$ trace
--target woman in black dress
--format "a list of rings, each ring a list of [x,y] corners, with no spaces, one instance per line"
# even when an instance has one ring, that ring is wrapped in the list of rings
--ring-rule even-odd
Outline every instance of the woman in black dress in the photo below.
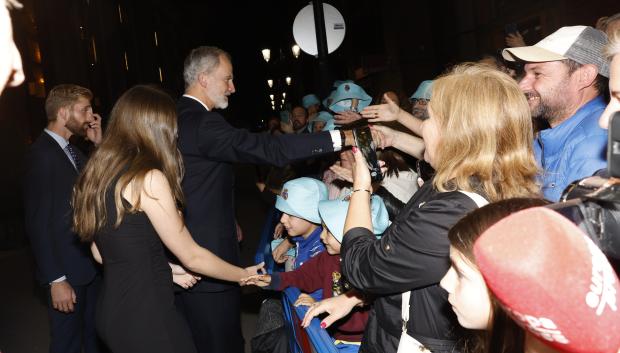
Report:
[[[148,86],[136,86],[127,91],[115,104],[104,139],[86,166],[76,185],[73,198],[74,210],[74,228],[84,241],[94,241],[92,247],[93,255],[104,266],[104,282],[96,313],[98,333],[113,353],[162,352],[188,353],[195,351],[190,331],[174,304],[172,273],[165,254],[164,246],[191,272],[234,282],[257,272],[258,266],[243,269],[229,264],[194,242],[183,221],[179,208],[183,201],[180,183],[184,170],[176,147],[177,129],[175,105],[171,97],[159,90]]]

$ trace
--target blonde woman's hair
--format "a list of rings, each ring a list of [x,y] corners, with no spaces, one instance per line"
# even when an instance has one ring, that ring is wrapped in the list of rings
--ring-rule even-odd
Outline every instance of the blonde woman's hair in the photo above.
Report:
[[[609,40],[607,45],[604,49],[605,56],[606,56],[608,60],[611,60],[615,55],[620,54],[620,28],[609,35]]]
[[[140,196],[146,174],[152,170],[160,170],[166,177],[174,197],[180,206],[184,202],[180,184],[183,173],[182,161],[177,146],[177,121],[174,101],[168,94],[154,87],[138,85],[126,91],[115,104],[103,140],[86,165],[75,186],[72,201],[74,209],[73,224],[74,230],[84,242],[92,240],[95,233],[104,227],[108,218],[106,203],[106,193],[111,189],[113,193],[116,212],[115,227],[119,226],[126,212],[133,213],[138,212],[140,205]],[[130,182],[134,182],[131,189],[133,205],[123,204],[121,195]]]
[[[483,65],[472,63],[457,65],[447,74],[437,79],[434,83],[429,107],[441,130],[441,140],[437,148],[435,166],[436,172],[433,182],[436,189],[443,192],[458,190],[471,191],[483,193],[491,202],[512,197],[526,197],[540,195],[540,190],[535,181],[538,171],[532,148],[532,125],[530,109],[523,93],[513,79],[506,74]]]

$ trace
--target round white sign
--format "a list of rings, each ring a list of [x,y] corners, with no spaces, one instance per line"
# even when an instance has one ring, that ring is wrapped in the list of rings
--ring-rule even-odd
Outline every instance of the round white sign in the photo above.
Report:
[[[315,29],[313,6],[310,4],[303,8],[297,15],[293,24],[293,33],[295,41],[304,52],[314,56],[318,56],[317,41]],[[344,18],[336,8],[329,4],[323,3],[323,7],[326,30],[328,53],[335,51],[343,42],[346,30]]]

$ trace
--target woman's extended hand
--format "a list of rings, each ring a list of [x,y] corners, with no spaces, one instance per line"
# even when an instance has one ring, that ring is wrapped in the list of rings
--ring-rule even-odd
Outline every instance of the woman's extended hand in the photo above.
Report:
[[[394,121],[398,120],[400,108],[394,101],[390,99],[388,95],[384,94],[384,97],[388,103],[384,104],[375,105],[371,105],[367,107],[362,110],[361,115],[365,118],[370,122],[383,122]]]
[[[303,319],[302,324],[304,328],[308,327],[313,318],[323,313],[328,313],[329,315],[322,320],[321,325],[322,328],[327,328],[333,323],[349,314],[358,302],[349,297],[345,294],[334,297],[328,298],[312,304]]]
[[[264,274],[265,272],[264,266],[265,264],[266,263],[262,262],[261,263],[248,267],[245,268],[246,272],[248,272],[248,276],[250,276],[260,274]]]
[[[241,285],[255,285],[260,287],[264,287],[269,285],[270,284],[272,279],[271,275],[265,274],[260,274],[258,275],[253,275],[248,277],[241,280]]]

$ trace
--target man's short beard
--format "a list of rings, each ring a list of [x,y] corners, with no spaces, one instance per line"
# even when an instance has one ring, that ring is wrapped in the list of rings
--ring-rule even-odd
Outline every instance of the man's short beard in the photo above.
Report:
[[[563,121],[566,117],[566,108],[560,107],[553,107],[547,104],[541,98],[538,105],[532,111],[532,117],[545,120],[552,126],[557,122]]]
[[[75,118],[75,116],[72,112],[71,115],[65,126],[72,134],[84,137],[86,134],[87,124],[80,124]]]
[[[306,123],[303,124],[295,120],[293,122],[293,129],[298,130],[302,129],[303,128],[308,124]]]

